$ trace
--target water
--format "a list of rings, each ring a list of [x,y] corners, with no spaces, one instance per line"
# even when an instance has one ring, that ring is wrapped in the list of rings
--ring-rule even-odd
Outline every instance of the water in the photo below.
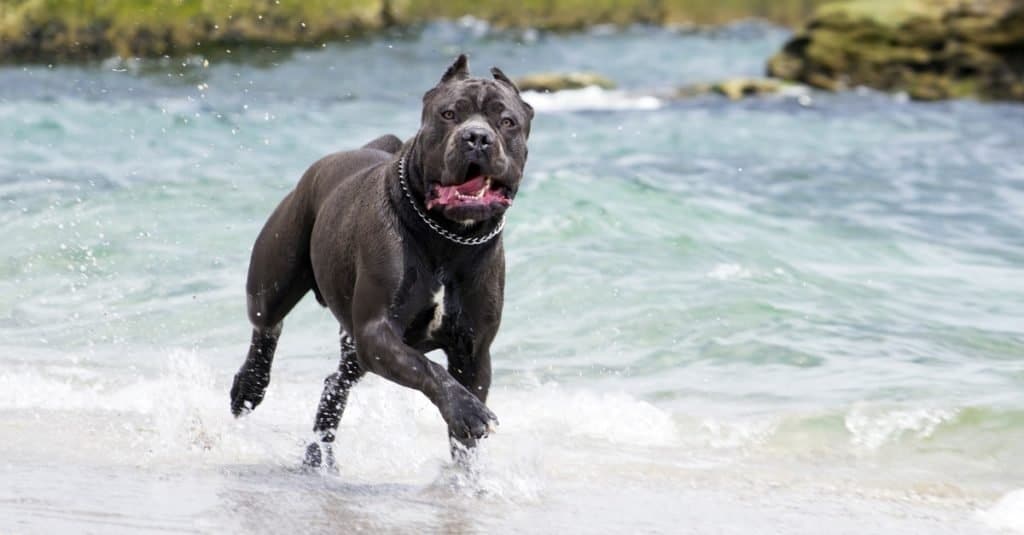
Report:
[[[241,51],[181,60],[111,61],[85,66],[10,66],[0,69],[0,438],[0,532],[319,532],[323,531],[777,533],[916,533],[984,533],[1000,528],[1024,530],[1024,313],[1024,107],[970,102],[923,104],[871,92],[793,95],[734,103],[711,97],[676,103],[655,98],[678,84],[741,74],[756,75],[787,34],[772,28],[746,24],[705,35],[643,29],[556,36],[495,33],[468,23],[295,52]],[[529,96],[537,107],[526,183],[505,231],[509,275],[503,326],[494,348],[495,383],[489,404],[503,422],[470,474],[450,467],[442,420],[423,396],[372,377],[357,386],[340,429],[338,474],[308,474],[298,468],[325,375],[336,367],[336,323],[309,298],[287,319],[267,400],[251,417],[235,421],[229,415],[227,390],[248,345],[243,282],[251,244],[269,212],[314,159],[388,132],[411,137],[419,121],[419,98],[459,50],[469,51],[477,73],[496,63],[512,75],[550,69],[597,69],[620,81],[623,91]]]

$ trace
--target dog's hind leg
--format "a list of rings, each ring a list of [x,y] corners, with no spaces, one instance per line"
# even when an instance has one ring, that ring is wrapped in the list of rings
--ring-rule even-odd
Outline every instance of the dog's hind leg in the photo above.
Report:
[[[345,408],[349,391],[365,372],[359,364],[355,346],[351,337],[342,329],[341,334],[341,358],[338,371],[327,377],[316,416],[314,430],[320,441],[311,443],[307,448],[304,464],[311,467],[335,466],[332,445],[335,439],[335,432]]]
[[[253,409],[261,403],[270,380],[271,368],[283,319],[313,286],[313,276],[309,258],[309,236],[313,218],[308,216],[302,199],[293,191],[281,203],[268,220],[254,244],[247,281],[248,315],[253,327],[252,340],[247,358],[236,374],[230,393],[232,413],[237,417]]]
[[[230,393],[232,414],[237,417],[255,408],[262,400],[270,379],[270,370],[277,343],[281,330],[281,323],[267,328],[254,327],[249,353],[246,360],[235,376]]]

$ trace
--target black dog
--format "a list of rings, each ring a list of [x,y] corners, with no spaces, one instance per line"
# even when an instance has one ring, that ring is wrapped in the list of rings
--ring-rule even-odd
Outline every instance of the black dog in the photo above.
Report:
[[[437,406],[453,440],[469,448],[487,434],[496,417],[485,405],[491,378],[490,346],[498,330],[502,313],[505,269],[501,235],[505,212],[514,199],[523,174],[533,109],[520,98],[518,88],[497,68],[492,69],[493,79],[470,78],[466,57],[460,56],[423,98],[422,123],[417,135],[403,144],[395,135],[382,136],[358,150],[331,154],[312,165],[269,218],[254,244],[247,281],[248,315],[254,328],[248,357],[236,375],[231,391],[231,410],[236,417],[256,407],[264,397],[283,318],[310,289],[341,323],[341,362],[338,371],[326,378],[314,428],[322,440],[307,449],[307,464],[319,465],[329,450],[350,389],[367,370],[423,393]],[[447,354],[448,370],[426,358],[423,353],[440,348]]]

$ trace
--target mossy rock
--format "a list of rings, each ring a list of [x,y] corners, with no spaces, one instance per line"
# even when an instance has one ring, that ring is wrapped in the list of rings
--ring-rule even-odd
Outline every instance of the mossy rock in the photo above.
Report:
[[[112,55],[126,57],[137,56],[182,55],[198,50],[253,45],[316,45],[390,27],[407,27],[438,19],[455,19],[465,16],[474,16],[498,27],[536,28],[546,30],[575,30],[599,24],[626,26],[633,24],[718,24],[754,16],[793,26],[803,19],[811,7],[829,0],[731,0],[723,3],[704,0],[526,0],[517,3],[504,0],[0,0],[0,61],[47,61],[100,58]]]
[[[971,2],[967,0],[857,0],[823,5],[800,31],[766,65],[770,76],[803,82],[815,87],[832,90],[858,85],[893,91],[905,91],[914,99],[929,100],[970,96],[985,99],[1020,99],[1018,87],[1024,83],[1024,0],[989,0],[985,2]]]
[[[714,92],[725,96],[731,100],[740,100],[747,97],[778,93],[782,89],[783,85],[781,81],[777,79],[763,78],[736,78],[725,80],[712,85],[712,89]]]
[[[600,74],[589,72],[568,72],[564,73],[550,72],[530,74],[520,77],[516,81],[519,88],[524,91],[552,92],[564,90],[577,89],[594,86],[604,89],[612,89],[616,87],[615,82]]]
[[[695,98],[708,95],[714,92],[714,83],[697,83],[683,86],[677,89],[671,97],[682,99]]]
[[[390,0],[390,10],[396,22],[403,25],[438,19],[455,19],[468,15],[484,20],[500,28],[523,28],[530,27],[548,30],[576,30],[599,24],[625,25],[637,23],[658,24],[663,23],[664,15],[659,2],[648,0],[524,0],[516,2],[489,0]]]
[[[722,95],[733,101],[754,97],[779,93],[789,85],[781,80],[772,78],[755,78],[737,77],[711,83],[699,83],[680,87],[675,93],[675,98],[692,98],[712,94]]]
[[[0,59],[41,60],[94,58],[115,54],[123,57],[174,54],[211,46],[227,46],[244,43],[261,44],[314,44],[385,27],[385,0],[235,0],[228,2],[205,0],[9,0],[0,2]]]

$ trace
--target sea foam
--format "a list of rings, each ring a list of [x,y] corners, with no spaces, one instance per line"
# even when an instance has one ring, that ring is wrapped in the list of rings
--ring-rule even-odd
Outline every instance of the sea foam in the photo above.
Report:
[[[605,90],[595,86],[572,90],[567,90],[550,93],[544,93],[529,91],[523,93],[523,98],[539,112],[601,111],[646,110],[657,110],[663,106],[663,102],[654,96],[633,94],[617,90]]]
[[[979,511],[978,514],[985,523],[994,528],[1020,533],[1024,533],[1024,489],[1018,489],[1003,496],[997,503],[987,510]]]

